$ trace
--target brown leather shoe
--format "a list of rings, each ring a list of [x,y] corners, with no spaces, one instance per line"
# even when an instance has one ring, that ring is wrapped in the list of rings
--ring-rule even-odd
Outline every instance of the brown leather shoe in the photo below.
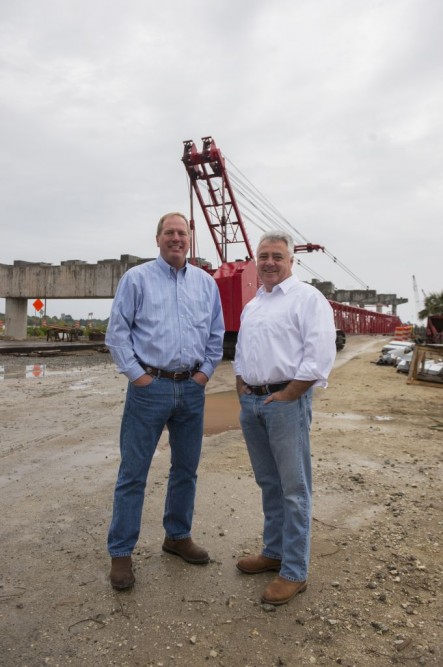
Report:
[[[187,562],[193,564],[207,564],[210,560],[208,552],[194,543],[191,537],[179,540],[173,540],[165,537],[162,547],[163,551],[179,556]]]
[[[267,586],[262,595],[261,600],[262,602],[273,605],[282,605],[288,602],[296,595],[303,592],[307,589],[307,581],[291,581],[278,576]]]
[[[120,557],[112,558],[110,577],[111,584],[115,589],[120,590],[131,588],[135,582],[135,578],[132,569],[132,561],[131,556]]]
[[[281,561],[278,559],[273,559],[260,554],[255,556],[249,556],[240,558],[235,566],[242,572],[248,574],[256,574],[268,571],[280,571],[281,565]]]

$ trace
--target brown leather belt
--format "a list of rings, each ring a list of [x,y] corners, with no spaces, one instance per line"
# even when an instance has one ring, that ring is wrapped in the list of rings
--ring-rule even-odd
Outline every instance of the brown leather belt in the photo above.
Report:
[[[150,375],[154,377],[170,379],[176,381],[181,381],[186,380],[193,376],[199,369],[199,364],[191,370],[180,372],[167,371],[143,364],[144,363],[139,362],[143,369]]]
[[[259,386],[255,386],[247,385],[255,395],[267,395],[281,390],[285,388],[289,383],[289,381],[281,383],[273,384],[268,384]]]

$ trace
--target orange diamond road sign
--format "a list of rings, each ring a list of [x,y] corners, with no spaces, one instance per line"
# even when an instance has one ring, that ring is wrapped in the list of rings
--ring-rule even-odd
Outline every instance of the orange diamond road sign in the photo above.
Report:
[[[44,303],[39,299],[36,299],[33,303],[33,307],[38,311],[39,311],[44,307]]]

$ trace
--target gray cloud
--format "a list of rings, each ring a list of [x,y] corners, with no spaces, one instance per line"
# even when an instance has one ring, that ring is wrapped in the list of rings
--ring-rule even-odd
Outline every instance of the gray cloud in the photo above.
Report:
[[[16,259],[57,263],[68,258],[93,262],[125,253],[155,256],[155,222],[166,209],[188,210],[188,188],[181,160],[183,140],[212,134],[225,154],[306,237],[325,246],[373,288],[409,298],[411,303],[400,308],[400,315],[407,320],[413,315],[412,273],[427,292],[442,289],[438,267],[443,243],[441,216],[443,195],[441,158],[443,139],[442,44],[439,34],[443,10],[438,0],[375,2],[340,0],[222,3],[166,1],[44,1],[19,0],[0,6],[0,194],[1,210],[0,263],[11,263]],[[357,287],[322,256],[303,260],[340,287]],[[215,254],[200,218],[198,230],[201,253],[215,261]],[[253,243],[260,232],[248,228]]]

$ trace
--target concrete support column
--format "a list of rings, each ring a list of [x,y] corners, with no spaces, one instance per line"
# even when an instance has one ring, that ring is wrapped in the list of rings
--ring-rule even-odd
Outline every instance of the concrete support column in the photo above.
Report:
[[[27,337],[27,298],[15,298],[7,297],[5,300],[5,335],[18,340],[25,340]]]
[[[377,305],[376,303],[376,312],[379,313],[383,313],[383,304],[378,303]]]

